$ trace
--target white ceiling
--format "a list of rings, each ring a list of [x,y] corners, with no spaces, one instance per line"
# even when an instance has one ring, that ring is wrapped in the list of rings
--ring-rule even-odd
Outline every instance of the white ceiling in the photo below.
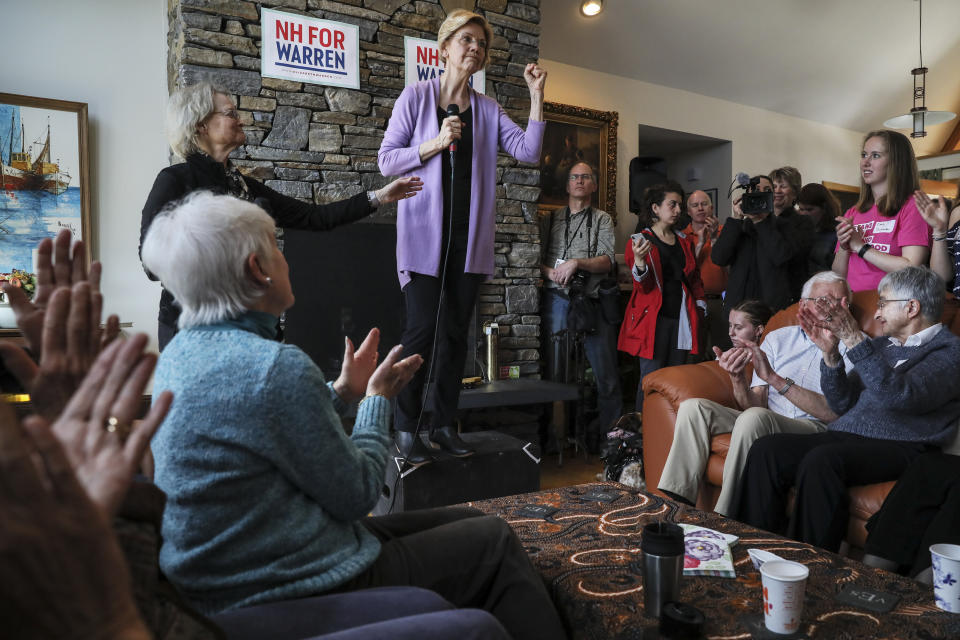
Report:
[[[684,90],[859,131],[881,128],[883,121],[912,107],[912,68],[918,65],[918,0],[605,0],[602,14],[588,19],[579,14],[580,0],[541,0],[541,57],[552,60]],[[928,69],[926,108],[960,112],[960,0],[923,0],[923,62]],[[928,136],[914,142],[918,156],[939,152],[958,121],[927,128]]]

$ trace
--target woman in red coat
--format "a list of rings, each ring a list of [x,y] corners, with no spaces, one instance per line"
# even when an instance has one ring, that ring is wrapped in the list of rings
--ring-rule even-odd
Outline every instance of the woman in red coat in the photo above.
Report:
[[[699,354],[700,350],[696,337],[706,307],[702,282],[695,256],[694,240],[673,228],[679,218],[684,198],[682,187],[674,182],[650,187],[644,191],[644,206],[641,216],[646,218],[647,228],[632,236],[630,246],[625,253],[625,261],[633,276],[633,290],[619,334],[618,349],[638,357],[641,377],[665,366],[684,364],[688,353]],[[642,407],[642,383],[637,390],[637,408]]]

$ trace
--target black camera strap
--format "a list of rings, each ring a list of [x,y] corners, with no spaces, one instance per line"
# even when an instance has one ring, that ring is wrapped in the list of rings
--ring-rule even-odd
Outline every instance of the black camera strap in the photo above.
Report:
[[[568,251],[572,242],[569,236],[569,223],[572,213],[568,206],[565,218],[564,241],[564,246],[562,254],[562,259],[566,260]],[[587,224],[588,244],[592,227],[593,211],[589,205],[585,211],[585,218],[582,218],[573,233],[575,239],[584,223],[585,220]],[[551,227],[552,225],[552,216],[551,218]],[[594,246],[594,252],[597,249]],[[592,255],[587,257],[593,257]]]

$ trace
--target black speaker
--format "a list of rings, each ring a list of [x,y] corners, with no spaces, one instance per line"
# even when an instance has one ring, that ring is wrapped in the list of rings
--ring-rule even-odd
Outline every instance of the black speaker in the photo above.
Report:
[[[372,513],[377,515],[456,504],[464,502],[538,491],[540,486],[539,451],[537,445],[494,431],[462,433],[461,438],[477,452],[467,458],[457,458],[442,454],[433,462],[411,470],[398,479],[400,467],[396,458],[389,459],[382,495]]]
[[[336,379],[342,363],[345,334],[358,347],[371,328],[378,327],[381,333],[379,353],[382,360],[393,346],[400,342],[402,309],[401,292],[396,272],[396,229],[393,224],[371,223],[355,223],[326,232],[286,230],[284,234],[284,254],[290,269],[290,278],[296,302],[285,314],[285,340],[304,350],[323,371],[328,380]]]

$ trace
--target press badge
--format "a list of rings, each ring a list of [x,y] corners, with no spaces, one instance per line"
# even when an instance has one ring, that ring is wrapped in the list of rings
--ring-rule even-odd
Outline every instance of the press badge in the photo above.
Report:
[[[555,267],[553,268],[556,268],[563,264],[566,260],[558,258],[557,258],[555,263]]]

